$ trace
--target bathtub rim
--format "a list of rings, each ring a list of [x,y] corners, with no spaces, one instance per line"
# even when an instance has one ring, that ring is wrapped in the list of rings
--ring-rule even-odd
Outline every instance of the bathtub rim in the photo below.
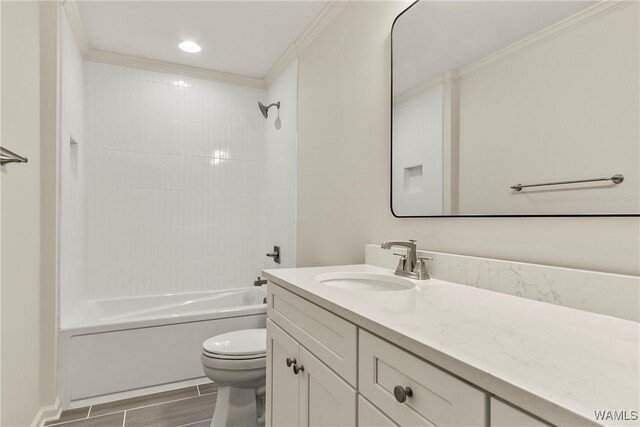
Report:
[[[119,319],[111,321],[100,321],[82,322],[79,318],[88,305],[104,301],[142,300],[150,298],[178,296],[211,295],[233,292],[245,292],[254,290],[266,297],[266,290],[252,287],[245,287],[241,288],[172,293],[99,299],[93,299],[82,301],[78,307],[69,315],[65,322],[62,318],[58,330],[60,334],[69,335],[80,335],[113,331],[118,331],[145,327],[164,326],[172,324],[187,323],[231,317],[240,317],[259,314],[266,314],[267,303],[240,305],[206,310],[190,311],[170,315],[164,314]]]

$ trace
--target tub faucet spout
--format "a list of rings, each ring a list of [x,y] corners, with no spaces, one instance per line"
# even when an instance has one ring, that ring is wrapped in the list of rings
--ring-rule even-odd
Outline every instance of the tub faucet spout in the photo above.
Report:
[[[262,279],[259,275],[256,280],[253,283],[254,286],[260,286],[268,284],[266,279]]]

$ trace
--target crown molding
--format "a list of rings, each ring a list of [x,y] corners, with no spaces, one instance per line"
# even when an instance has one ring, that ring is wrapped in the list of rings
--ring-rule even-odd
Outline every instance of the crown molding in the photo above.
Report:
[[[486,56],[458,70],[451,70],[451,79],[461,79],[496,62],[521,53],[542,43],[560,36],[583,25],[605,16],[628,5],[633,4],[635,0],[604,0],[556,23],[551,25],[504,48]],[[443,82],[442,76],[438,76],[393,97],[393,104],[395,105],[403,102],[410,98]]]
[[[485,57],[478,60],[460,69],[456,72],[456,76],[460,79],[491,64],[521,53],[529,49],[553,39],[582,26],[590,22],[603,17],[617,10],[627,6],[638,0],[604,0],[575,14],[541,30]]]
[[[310,25],[294,43],[286,50],[274,64],[267,74],[263,78],[267,88],[293,60],[304,52],[312,42],[329,24],[346,4],[347,0],[330,0],[324,8],[320,12]]]
[[[295,43],[290,45],[274,64],[267,74],[263,78],[266,87],[269,87],[275,80],[287,67],[298,55]]]
[[[85,56],[86,60],[128,67],[150,71],[172,74],[177,74],[189,77],[254,88],[264,89],[265,85],[262,79],[221,72],[202,68],[183,65],[139,57],[125,55],[109,52],[90,49]]]
[[[295,58],[299,56],[328,25],[346,4],[347,0],[330,0],[300,37],[279,57],[270,70],[262,79],[228,73],[145,58],[126,55],[92,49],[78,7],[76,0],[61,0],[61,4],[65,11],[82,54],[86,60],[160,72],[179,74],[191,77],[231,84],[256,88],[266,88],[278,77]]]
[[[330,0],[326,6],[322,10],[307,29],[302,34],[295,43],[298,55],[305,51],[312,42],[331,22],[347,3],[345,0]]]
[[[79,11],[77,4],[75,0],[63,0],[60,2],[65,12],[81,52],[84,57],[91,49],[86,30]]]

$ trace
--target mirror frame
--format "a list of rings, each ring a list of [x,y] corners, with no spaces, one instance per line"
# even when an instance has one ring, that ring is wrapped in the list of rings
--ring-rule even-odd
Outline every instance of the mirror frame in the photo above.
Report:
[[[390,104],[390,114],[389,121],[390,125],[389,136],[390,146],[389,157],[389,207],[393,216],[400,219],[405,218],[507,218],[520,217],[524,218],[539,217],[640,217],[640,213],[588,214],[581,214],[577,213],[573,214],[494,214],[490,215],[482,214],[474,215],[470,214],[460,215],[399,215],[394,211],[393,204],[393,108],[393,91],[394,85],[393,66],[394,62],[393,47],[393,36],[395,25],[400,18],[421,0],[416,0],[396,16],[391,26],[390,43]]]

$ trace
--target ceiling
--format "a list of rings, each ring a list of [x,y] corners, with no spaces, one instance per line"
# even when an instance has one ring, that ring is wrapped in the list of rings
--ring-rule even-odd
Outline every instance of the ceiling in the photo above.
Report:
[[[527,0],[522,1],[421,1],[411,8],[398,19],[393,29],[393,75],[394,95],[399,95],[419,85],[430,81],[450,70],[457,70],[498,50],[508,46],[530,35],[597,3],[593,1],[556,1]]]
[[[78,7],[92,49],[145,58],[257,78],[263,78],[286,49],[300,37],[327,3],[327,1],[77,1]],[[202,46],[202,52],[195,54],[183,53],[177,46],[182,40],[193,40]]]

